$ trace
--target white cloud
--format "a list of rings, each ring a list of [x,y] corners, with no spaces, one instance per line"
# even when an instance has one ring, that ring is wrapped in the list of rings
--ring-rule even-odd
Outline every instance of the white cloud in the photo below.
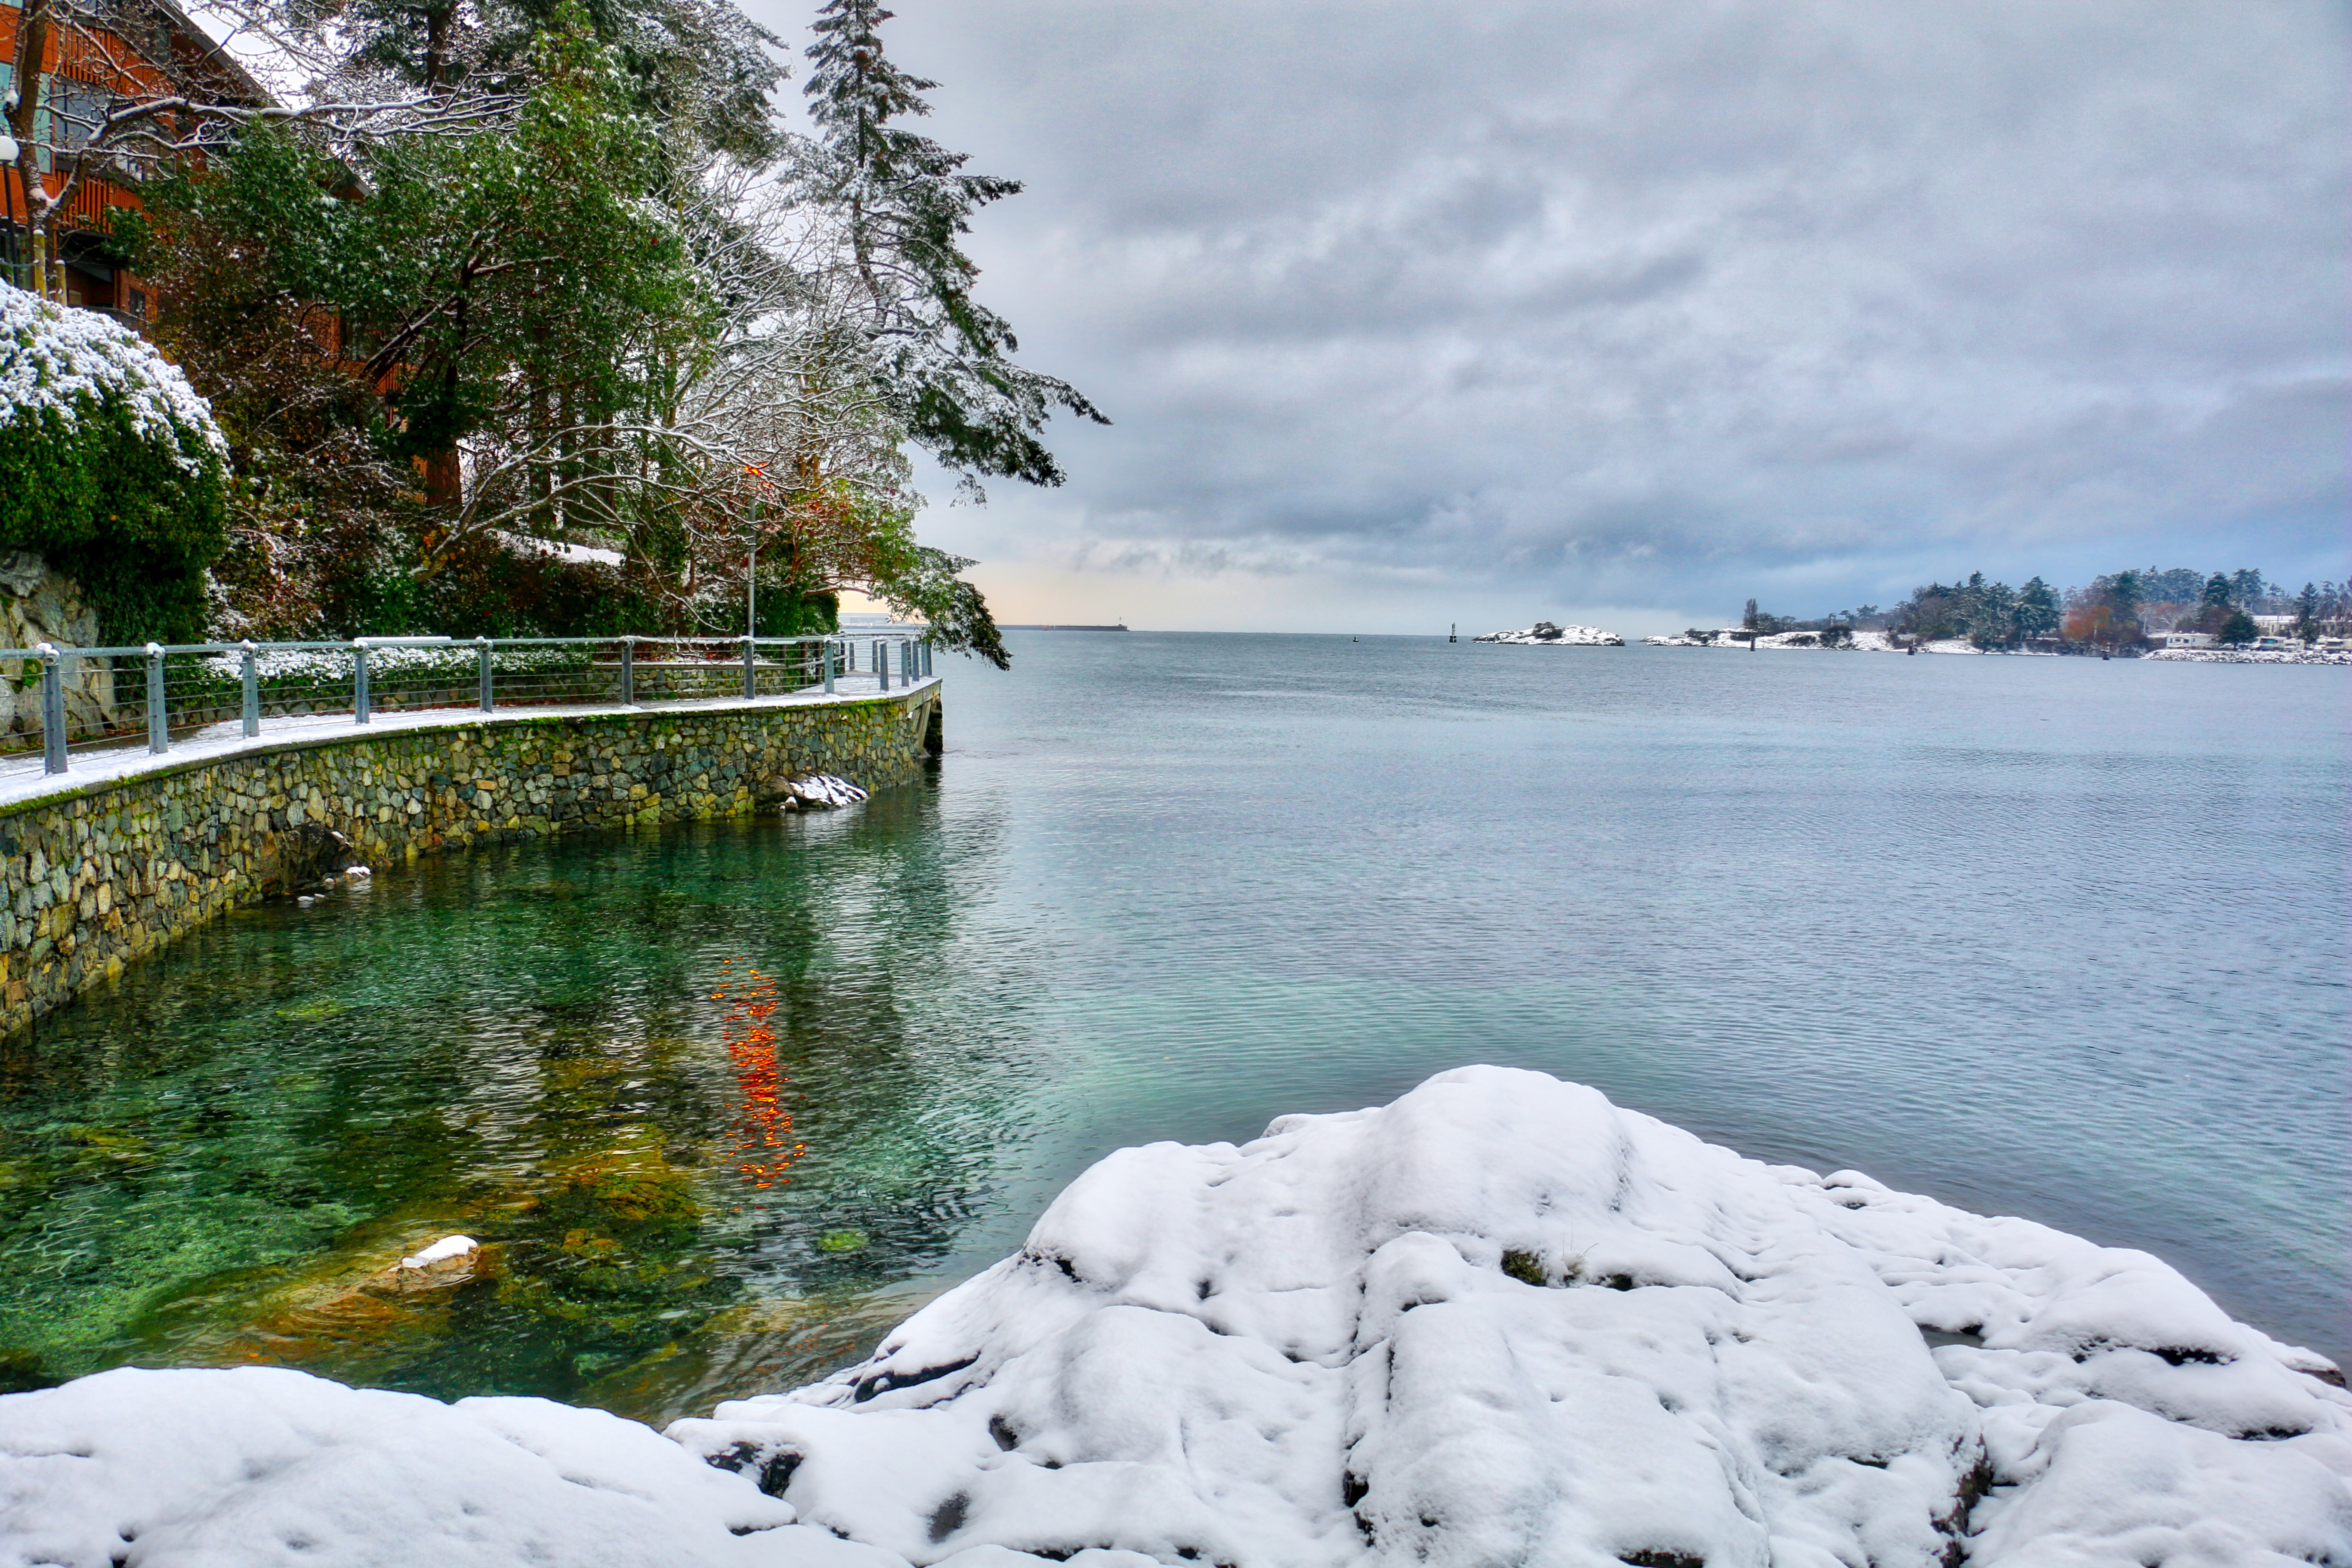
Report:
[[[1124,608],[1139,623],[1427,629],[1482,606],[1499,625],[1613,610],[1649,625],[1718,617],[1751,591],[1787,611],[1817,612],[1969,570],[2075,580],[2122,564],[2258,565],[2278,576],[2345,575],[2347,30],[2329,4],[1828,3],[1212,5],[1117,0],[909,0],[887,35],[901,63],[941,80],[932,133],[1032,188],[980,219],[982,292],[1021,328],[1025,359],[1075,381],[1119,422],[1111,431],[1056,426],[1070,486],[1047,495],[994,484],[989,507],[934,511],[928,534],[971,556],[1011,619],[1087,619]]]

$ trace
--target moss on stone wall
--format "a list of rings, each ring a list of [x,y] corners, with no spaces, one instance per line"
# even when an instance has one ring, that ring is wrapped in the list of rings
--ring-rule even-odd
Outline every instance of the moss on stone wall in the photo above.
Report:
[[[934,747],[940,688],[929,685],[895,696],[555,716],[495,716],[270,747],[175,764],[0,810],[0,1033],[21,1027],[190,928],[268,892],[303,837],[324,826],[342,834],[378,869],[444,849],[600,827],[748,814],[775,803],[781,780],[815,771],[840,775],[871,790],[910,779]]]

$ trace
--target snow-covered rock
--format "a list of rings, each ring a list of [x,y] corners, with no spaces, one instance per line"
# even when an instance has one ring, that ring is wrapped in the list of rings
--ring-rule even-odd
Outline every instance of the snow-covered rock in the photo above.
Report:
[[[813,775],[786,780],[782,786],[782,809],[789,810],[803,809],[833,809],[862,802],[868,799],[867,791],[844,779],[829,775]]]
[[[448,1260],[469,1257],[479,1250],[479,1245],[473,1238],[463,1235],[451,1235],[436,1241],[415,1254],[403,1257],[396,1267],[404,1270],[422,1270]]]
[[[1475,637],[1473,642],[1523,645],[1591,646],[1622,646],[1624,641],[1616,634],[1596,628],[1581,626],[1561,627],[1549,622],[1539,622],[1527,630],[1499,632]]]
[[[110,1371],[54,1389],[0,1399],[0,1565],[160,1568],[510,1568],[517,1563],[670,1568],[805,1564],[813,1568],[904,1568],[899,1559],[794,1523],[791,1505],[761,1493],[752,1479],[711,1468],[638,1423],[539,1399],[491,1397],[445,1405],[424,1396],[346,1387],[288,1369]]]
[[[2352,1561],[2352,1406],[2327,1364],[2233,1322],[2164,1263],[2014,1219],[1985,1219],[1849,1175],[1768,1167],[1540,1074],[1475,1067],[1444,1074],[1382,1110],[1283,1119],[1245,1147],[1156,1145],[1116,1153],[1076,1182],[1041,1218],[1024,1250],[916,1314],[866,1363],[796,1394],[738,1401],[671,1433],[700,1453],[793,1469],[788,1495],[808,1519],[923,1563],[979,1541],[1051,1556],[1094,1546],[1231,1564],[1478,1563],[1934,1564],[1979,1530],[1975,1563]]]
[[[1010,1258],[909,1318],[864,1363],[803,1390],[735,1401],[659,1438],[607,1416],[530,1400],[420,1401],[270,1372],[113,1373],[0,1404],[0,1561],[100,1565],[135,1535],[139,1563],[843,1563],[971,1568],[1487,1564],[1822,1568],[2352,1563],[2352,1402],[2333,1365],[2235,1322],[2163,1262],[2015,1219],[1980,1218],[1869,1180],[1762,1165],[1543,1074],[1477,1066],[1442,1074],[1385,1108],[1279,1120],[1253,1144],[1128,1148],[1078,1178]]]
[[[2144,655],[2149,661],[2237,664],[2272,664],[2352,665],[2352,653],[2320,649],[2289,650],[2219,648],[2213,649],[2164,649]]]

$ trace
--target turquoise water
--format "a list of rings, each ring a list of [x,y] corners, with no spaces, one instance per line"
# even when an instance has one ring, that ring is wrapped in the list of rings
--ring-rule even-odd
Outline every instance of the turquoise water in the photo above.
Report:
[[[658,1419],[838,1365],[917,1302],[1009,1250],[1062,1181],[1122,1143],[1249,1137],[1275,1114],[1371,1104],[1465,1061],[1541,1067],[1759,1156],[1836,1168],[2158,1252],[2272,1333],[2347,1354],[2346,672],[2071,660],[1500,648],[1405,639],[1014,633],[1015,671],[950,670],[947,754],[929,779],[841,814],[573,839],[401,867],[317,905],[242,911],[0,1050],[0,1379],[20,1387],[109,1365],[279,1362],[389,1387],[551,1394]],[[455,1230],[488,1243],[473,1268],[422,1281],[385,1270],[405,1250]],[[730,996],[748,967],[772,985],[772,1012]]]

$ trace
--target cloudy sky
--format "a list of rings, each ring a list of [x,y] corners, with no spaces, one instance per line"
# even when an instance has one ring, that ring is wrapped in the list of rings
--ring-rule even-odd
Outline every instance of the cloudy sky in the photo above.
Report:
[[[885,36],[902,66],[940,80],[929,133],[1030,188],[979,221],[982,291],[1021,330],[1024,361],[1065,376],[1106,407],[1115,427],[1055,426],[1070,484],[1050,492],[999,482],[977,509],[932,476],[926,537],[983,561],[974,573],[1005,621],[1126,619],[1136,627],[1416,632],[1584,620],[1629,634],[1724,622],[1750,593],[1781,613],[1820,614],[1969,571],[2065,584],[2126,565],[2257,568],[2291,581],[2347,576],[2347,187],[2352,26],[2342,5],[2286,0],[1733,0],[1237,4],[1192,0],[904,0]],[[811,5],[753,0],[753,13],[799,46]]]

